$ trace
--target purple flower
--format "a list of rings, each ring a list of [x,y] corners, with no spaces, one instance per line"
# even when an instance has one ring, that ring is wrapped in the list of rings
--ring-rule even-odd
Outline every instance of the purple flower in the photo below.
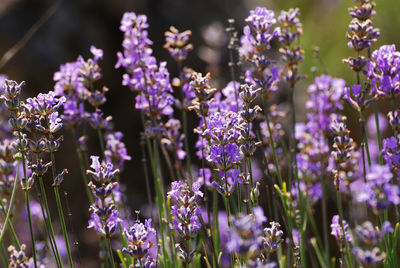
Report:
[[[257,207],[253,209],[253,214],[246,214],[237,216],[232,222],[232,226],[229,232],[228,241],[226,244],[227,251],[232,254],[234,254],[238,257],[251,258],[260,254],[264,246],[264,235],[263,224],[267,220],[264,215],[263,211],[261,207]]]
[[[395,137],[393,136],[382,140],[383,146],[382,152],[383,158],[387,164],[392,170],[396,172],[398,177],[400,174],[400,154],[399,145],[398,139],[400,139],[400,137]]]
[[[127,150],[124,143],[122,142],[123,134],[120,132],[113,132],[106,135],[106,149],[104,153],[106,157],[107,162],[111,163],[112,165],[120,170],[124,169],[123,168],[124,162],[127,160],[131,160],[131,157],[127,154]]]
[[[265,32],[269,30],[271,26],[275,24],[276,22],[275,15],[273,11],[265,8],[260,7],[256,7],[256,9],[250,11],[250,15],[245,19],[245,21],[250,23],[257,32]]]
[[[118,212],[114,205],[111,203],[109,206],[101,207],[95,204],[95,205],[90,206],[91,216],[88,223],[88,228],[93,228],[99,233],[104,236],[109,237],[117,230],[118,224],[121,220],[118,216]]]
[[[280,228],[280,224],[276,222],[270,222],[270,227],[264,229],[265,234],[264,241],[264,247],[268,253],[272,253],[278,250],[279,247],[283,240],[282,238],[283,234],[283,231],[278,228]]]
[[[385,252],[381,252],[379,248],[375,247],[371,250],[364,250],[358,247],[353,248],[353,253],[364,266],[372,266],[377,264],[380,263],[385,260],[386,256]]]
[[[339,215],[335,215],[334,217],[333,215],[331,226],[330,224],[331,230],[331,235],[334,236],[338,243],[338,244],[343,245],[344,241],[345,238],[347,242],[351,242],[352,240],[352,238],[348,230],[349,227],[346,221],[344,219],[343,222],[343,230],[340,223],[340,219]]]
[[[124,230],[124,234],[127,239],[128,247],[122,249],[122,252],[127,253],[137,260],[137,262],[146,262],[143,260],[152,260],[155,264],[157,257],[157,241],[156,230],[151,226],[152,220],[150,219],[146,219],[144,224],[141,222],[137,222],[132,226]]]
[[[68,129],[72,129],[79,125],[83,120],[84,119],[88,117],[87,113],[84,111],[84,107],[83,103],[78,104],[76,101],[72,100],[67,100],[65,104],[64,105],[64,110],[62,116],[61,114],[62,121],[66,128]]]
[[[171,191],[168,192],[167,196],[173,200],[174,205],[171,206],[172,221],[173,223],[171,228],[176,230],[180,236],[187,240],[191,239],[191,238],[196,236],[201,227],[201,224],[198,216],[200,212],[199,208],[196,202],[196,199],[203,196],[203,194],[200,190],[201,184],[194,182],[192,188],[192,194],[188,185],[184,182],[180,181],[176,181],[171,183]]]
[[[25,105],[27,109],[30,113],[35,114],[42,116],[48,116],[53,113],[57,111],[61,106],[63,106],[66,101],[66,99],[64,96],[60,97],[56,96],[54,91],[49,91],[47,94],[41,93],[38,94],[37,97],[32,98],[28,98]]]
[[[376,50],[372,54],[371,61],[368,62],[367,67],[368,65],[367,75],[370,80],[372,84],[372,89],[380,95],[392,98],[400,92],[400,52],[396,51],[395,45],[385,45]]]
[[[90,167],[94,170],[87,170],[87,174],[91,176],[95,181],[101,184],[104,183],[109,182],[119,174],[119,170],[118,169],[114,169],[112,164],[109,162],[102,161],[100,164],[99,157],[97,156],[91,156],[92,163]]]
[[[399,187],[396,185],[391,183],[393,175],[387,165],[373,165],[370,171],[367,175],[367,181],[364,183],[360,183],[360,187],[354,187],[353,191],[356,197],[356,202],[366,202],[372,208],[375,213],[381,212],[385,210],[391,205],[396,205],[400,204],[400,195]]]
[[[180,62],[186,59],[188,52],[192,50],[193,48],[192,44],[188,43],[189,41],[189,37],[191,36],[192,32],[189,30],[179,33],[178,29],[177,29],[173,26],[171,26],[168,31],[165,32],[165,39],[166,43],[164,46],[165,49],[167,49],[171,56],[173,58],[178,62]]]
[[[394,231],[392,227],[391,226],[390,222],[386,221],[382,224],[382,228],[376,227],[369,221],[367,221],[360,225],[356,226],[356,232],[362,241],[364,243],[368,245],[379,245],[380,242],[386,233],[392,232]]]

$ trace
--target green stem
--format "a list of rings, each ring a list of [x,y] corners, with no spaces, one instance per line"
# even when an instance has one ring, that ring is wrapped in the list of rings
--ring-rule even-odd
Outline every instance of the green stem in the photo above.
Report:
[[[100,146],[103,159],[105,160],[106,159],[105,154],[105,148],[104,141],[103,137],[102,132],[99,128],[97,131],[97,132]]]
[[[0,235],[0,243],[1,243],[5,233],[6,229],[8,225],[12,209],[15,197],[15,194],[17,186],[19,170],[19,164],[17,167],[17,171],[12,192],[6,217],[5,222]]]
[[[90,203],[93,204],[94,202],[93,196],[91,191],[88,185],[89,181],[87,177],[86,170],[83,158],[82,152],[78,145],[77,144],[77,138],[76,134],[75,129],[72,129],[72,134],[76,148],[77,155],[79,160],[81,173],[85,187],[86,194]]]
[[[342,206],[341,195],[339,190],[339,186],[337,186],[337,191],[336,189],[337,197],[337,203],[339,214],[340,225],[343,233],[343,240],[345,244],[346,256],[347,263],[348,267],[352,268],[353,266],[353,265],[350,252],[349,249],[348,243],[346,237],[346,235],[343,223],[343,211]],[[336,182],[339,183],[339,181]]]
[[[67,252],[69,264],[71,268],[74,267],[73,264],[72,258],[67,231],[65,223],[65,221],[63,213],[61,201],[59,193],[58,186],[55,186],[54,189],[58,211],[61,223],[63,234]]]
[[[192,188],[193,178],[192,179],[191,163],[191,159],[189,147],[188,138],[187,119],[187,113],[185,109],[183,109],[182,114],[183,125],[184,133],[184,143],[186,154],[187,169],[189,177],[189,181],[190,189]]]
[[[12,238],[17,247],[18,250],[22,249],[21,248],[19,240],[17,236],[14,228],[12,222],[11,218],[9,218],[8,222],[8,226],[9,225]],[[7,214],[7,212],[3,203],[0,197],[0,203],[4,216],[8,215]]]
[[[383,149],[381,136],[379,124],[378,108],[376,100],[375,102],[374,100],[373,104],[375,119],[376,127],[377,139],[379,151],[379,164],[382,165],[383,165],[383,158],[381,153],[380,153],[382,150]]]
[[[272,131],[269,118],[267,102],[266,98],[263,94],[262,97],[262,98],[264,102],[264,111],[267,124],[268,131],[270,143],[273,154],[274,162],[278,179],[280,189],[281,187],[282,189],[282,183],[283,181],[280,170],[278,159],[275,147],[275,145],[272,134]]]
[[[53,243],[55,250],[55,256],[56,260],[58,263],[59,267],[63,267],[57,244],[55,238],[54,230],[53,227],[51,217],[49,210],[47,199],[43,182],[43,178],[41,177],[39,177],[39,182],[41,195],[43,199],[44,206],[47,217],[46,218],[48,227],[50,232],[49,231],[50,238],[53,242]]]
[[[9,267],[9,264],[7,252],[3,243],[0,243],[0,250],[2,258],[3,261],[5,266],[3,267]]]
[[[107,246],[111,263],[113,268],[115,268],[116,267],[115,263],[112,249],[111,244],[110,238],[107,238]]]
[[[304,202],[308,202],[303,200],[303,193],[300,188],[300,183],[298,175],[297,154],[297,143],[295,133],[296,115],[295,111],[294,96],[294,87],[293,85],[290,89],[290,100],[292,112],[292,120],[291,125],[292,129],[292,151],[291,149],[292,157],[291,155],[292,164],[294,164],[294,177],[297,184],[298,192],[299,203],[299,207],[300,211],[303,211],[304,207]],[[304,231],[303,228],[299,228],[300,236],[301,238],[300,245],[301,263],[304,268],[305,266],[306,261],[305,258],[305,253],[304,249],[305,243]],[[302,226],[304,222],[304,216],[302,212],[301,215],[301,221],[300,226]]]
[[[28,219],[29,226],[31,238],[32,248],[33,257],[34,261],[34,267],[37,268],[37,262],[36,251],[34,234],[33,232],[32,223],[30,209],[29,191],[27,190],[25,190],[25,194],[26,204]]]

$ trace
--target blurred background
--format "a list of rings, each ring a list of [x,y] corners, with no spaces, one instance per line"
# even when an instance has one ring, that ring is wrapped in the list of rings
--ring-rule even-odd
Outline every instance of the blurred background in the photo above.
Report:
[[[140,210],[146,202],[145,186],[139,141],[142,130],[138,112],[134,110],[134,94],[121,84],[122,70],[113,68],[117,61],[116,52],[121,51],[122,33],[118,30],[123,13],[129,11],[146,14],[150,25],[149,31],[150,39],[154,41],[153,54],[161,61],[167,61],[172,78],[177,75],[176,65],[163,48],[165,31],[173,24],[181,31],[190,29],[193,33],[191,41],[195,47],[184,64],[197,71],[202,72],[210,71],[216,85],[223,87],[230,79],[228,66],[229,56],[226,46],[229,39],[225,32],[228,18],[236,18],[235,27],[241,33],[244,23],[249,11],[257,6],[263,6],[278,12],[282,9],[300,7],[304,34],[300,43],[305,52],[305,62],[301,65],[302,73],[309,75],[296,90],[296,103],[299,121],[304,119],[304,103],[307,97],[306,88],[312,81],[311,69],[317,63],[314,57],[313,46],[319,46],[319,54],[330,76],[345,78],[349,85],[355,81],[355,76],[341,60],[349,56],[354,56],[348,47],[345,35],[350,18],[346,9],[354,4],[352,0],[283,0],[267,1],[245,0],[70,0],[59,1],[38,0],[0,0],[0,58],[0,72],[17,81],[26,81],[24,94],[28,97],[52,90],[54,85],[53,75],[59,68],[60,64],[73,61],[80,55],[86,58],[90,56],[89,46],[93,45],[104,50],[104,58],[100,63],[103,73],[103,78],[100,83],[110,88],[103,111],[114,118],[115,129],[123,132],[128,152],[133,158],[127,162],[120,181],[127,186],[127,200],[132,210]],[[93,231],[82,227],[87,225],[88,207],[71,138],[66,132],[65,142],[56,156],[59,168],[67,168],[70,172],[62,185],[72,216],[68,217],[71,232],[79,244],[76,248],[80,253],[82,267],[96,267],[97,251],[97,241]],[[377,0],[376,14],[373,25],[381,29],[381,36],[374,48],[387,44],[395,44],[399,46],[400,6],[397,0]],[[358,136],[358,116],[350,107],[345,108],[350,123],[355,125],[354,135]],[[3,55],[19,41],[21,45],[13,57],[6,60]],[[99,154],[96,137],[89,139],[89,153]],[[33,32],[29,33],[32,26],[42,19]],[[191,128],[197,125],[196,117],[192,114],[193,118]],[[385,103],[380,103],[380,108],[385,112]],[[192,146],[195,141],[195,135],[189,140]],[[54,213],[56,207],[51,205]],[[23,39],[28,34],[29,39]]]

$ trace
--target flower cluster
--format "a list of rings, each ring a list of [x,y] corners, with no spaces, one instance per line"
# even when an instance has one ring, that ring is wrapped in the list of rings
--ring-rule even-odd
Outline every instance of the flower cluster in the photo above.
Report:
[[[278,22],[280,25],[278,33],[279,41],[282,43],[283,47],[279,49],[281,55],[281,59],[286,65],[286,72],[284,78],[288,83],[291,88],[293,88],[299,80],[304,77],[298,74],[299,65],[304,59],[304,52],[297,43],[296,44],[303,32],[301,23],[298,17],[300,16],[300,9],[290,9],[287,11],[282,11],[278,18]]]
[[[183,239],[188,240],[196,236],[201,227],[201,224],[199,220],[199,215],[200,211],[196,201],[199,197],[203,197],[203,193],[199,190],[201,185],[198,183],[194,183],[191,190],[185,182],[180,181],[176,181],[171,183],[171,190],[166,195],[174,201],[174,205],[171,206],[172,224],[171,228],[177,231],[177,232]]]
[[[400,190],[398,185],[392,184],[393,175],[390,169],[387,165],[375,165],[371,167],[371,171],[367,174],[365,183],[360,181],[352,187],[353,191],[356,195],[356,202],[366,202],[373,212],[377,214],[382,212],[386,210],[390,205],[396,205],[400,204]]]
[[[145,15],[137,15],[134,13],[125,13],[121,21],[120,29],[124,34],[124,39],[123,44],[124,51],[117,54],[118,60],[115,68],[124,67],[127,72],[123,76],[123,85],[128,86],[137,93],[135,108],[143,111],[149,120],[153,122],[148,129],[148,135],[158,135],[157,126],[153,120],[159,121],[162,115],[171,116],[173,111],[172,106],[174,99],[172,95],[172,88],[170,82],[169,73],[166,67],[166,63],[162,62],[158,64],[156,60],[152,55],[152,50],[149,46],[153,43],[148,37],[147,27],[148,29],[147,18]]]
[[[119,174],[119,169],[114,169],[112,164],[104,161],[100,163],[98,156],[91,156],[92,163],[90,167],[93,170],[87,170],[87,174],[90,175],[93,181],[89,182],[89,186],[94,195],[97,199],[95,203],[90,206],[91,218],[90,217],[88,228],[94,228],[99,233],[108,238],[111,236],[118,227],[118,222],[120,222],[120,218],[118,216],[118,211],[113,199],[113,192],[119,183],[111,181]]]
[[[387,221],[382,224],[382,228],[380,231],[379,227],[374,227],[370,221],[366,221],[361,225],[356,226],[356,232],[359,237],[361,241],[365,246],[372,247],[372,249],[362,248],[358,246],[353,248],[353,253],[363,265],[368,266],[372,265],[376,265],[382,262],[386,258],[386,254],[379,249],[379,245],[385,235],[385,234],[393,232],[393,228],[392,228],[390,223]]]
[[[166,43],[164,46],[165,49],[167,49],[171,56],[173,58],[178,62],[180,62],[186,59],[188,52],[192,50],[193,49],[193,45],[189,43],[188,42],[190,37],[192,33],[189,29],[185,31],[180,33],[174,26],[169,27],[169,31],[165,32],[165,34],[166,40],[165,38]]]
[[[245,26],[243,30],[243,35],[240,40],[241,46],[239,50],[241,56],[252,65],[252,69],[247,71],[245,75],[245,81],[253,85],[257,88],[261,88],[261,92],[266,95],[269,96],[277,90],[277,83],[279,80],[279,68],[273,65],[274,62],[267,53],[271,48],[270,43],[278,34],[278,29],[272,29],[272,25],[276,24],[276,20],[274,12],[265,8],[258,7],[254,10],[251,10],[249,16],[246,20],[252,27]]]
[[[156,231],[152,226],[152,219],[146,219],[144,224],[138,221],[132,226],[124,230],[124,235],[126,236],[128,245],[127,248],[123,248],[122,252],[126,253],[133,257],[136,261],[135,266],[143,268],[155,268],[157,264],[156,262],[157,258],[157,237]]]

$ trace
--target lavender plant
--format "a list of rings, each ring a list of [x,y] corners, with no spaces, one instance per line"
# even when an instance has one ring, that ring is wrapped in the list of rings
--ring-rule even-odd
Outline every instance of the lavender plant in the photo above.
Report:
[[[195,47],[190,42],[191,30],[181,32],[171,25],[166,32],[164,46],[177,68],[155,57],[149,35],[150,24],[146,15],[128,12],[123,15],[120,28],[123,34],[122,51],[117,53],[116,69],[123,68],[122,85],[135,93],[134,107],[141,119],[141,146],[148,207],[130,204],[130,189],[124,186],[126,178],[138,182],[143,179],[137,174],[124,173],[127,161],[137,158],[124,139],[133,139],[120,132],[104,108],[110,89],[101,84],[104,51],[93,46],[89,49],[92,56],[63,64],[54,75],[54,90],[26,99],[23,84],[0,77],[0,100],[0,194],[0,257],[4,267],[65,267],[84,266],[80,259],[79,236],[70,221],[72,213],[81,215],[88,224],[84,228],[92,236],[99,266],[132,268],[175,267],[398,267],[398,255],[400,190],[398,184],[400,169],[400,113],[396,103],[400,88],[400,54],[394,45],[384,45],[374,51],[372,47],[382,33],[372,25],[375,3],[369,0],[354,0],[355,6],[348,10],[352,19],[346,34],[347,46],[357,54],[344,60],[356,74],[356,83],[336,78],[314,67],[312,80],[300,66],[306,56],[300,38],[303,33],[299,9],[294,8],[278,13],[261,6],[251,10],[245,20],[242,36],[235,29],[236,20],[228,19],[230,74],[222,86],[223,76],[214,70],[204,75],[185,65]],[[59,167],[67,165],[59,155],[63,153],[64,136],[74,143],[81,176],[69,176],[68,180],[80,180],[87,197],[82,203],[83,211],[71,211],[63,183],[68,171]],[[360,131],[355,131],[345,115],[347,102],[359,113]],[[391,134],[383,133],[384,117],[378,115],[378,102],[391,102],[387,119]],[[296,113],[301,104],[296,98],[304,93],[308,95],[304,120],[298,123]],[[372,103],[374,111],[375,129],[366,126],[365,118]],[[47,190],[49,186],[53,187],[55,203]],[[58,219],[51,214],[57,209]],[[27,219],[26,228],[19,226]]]

